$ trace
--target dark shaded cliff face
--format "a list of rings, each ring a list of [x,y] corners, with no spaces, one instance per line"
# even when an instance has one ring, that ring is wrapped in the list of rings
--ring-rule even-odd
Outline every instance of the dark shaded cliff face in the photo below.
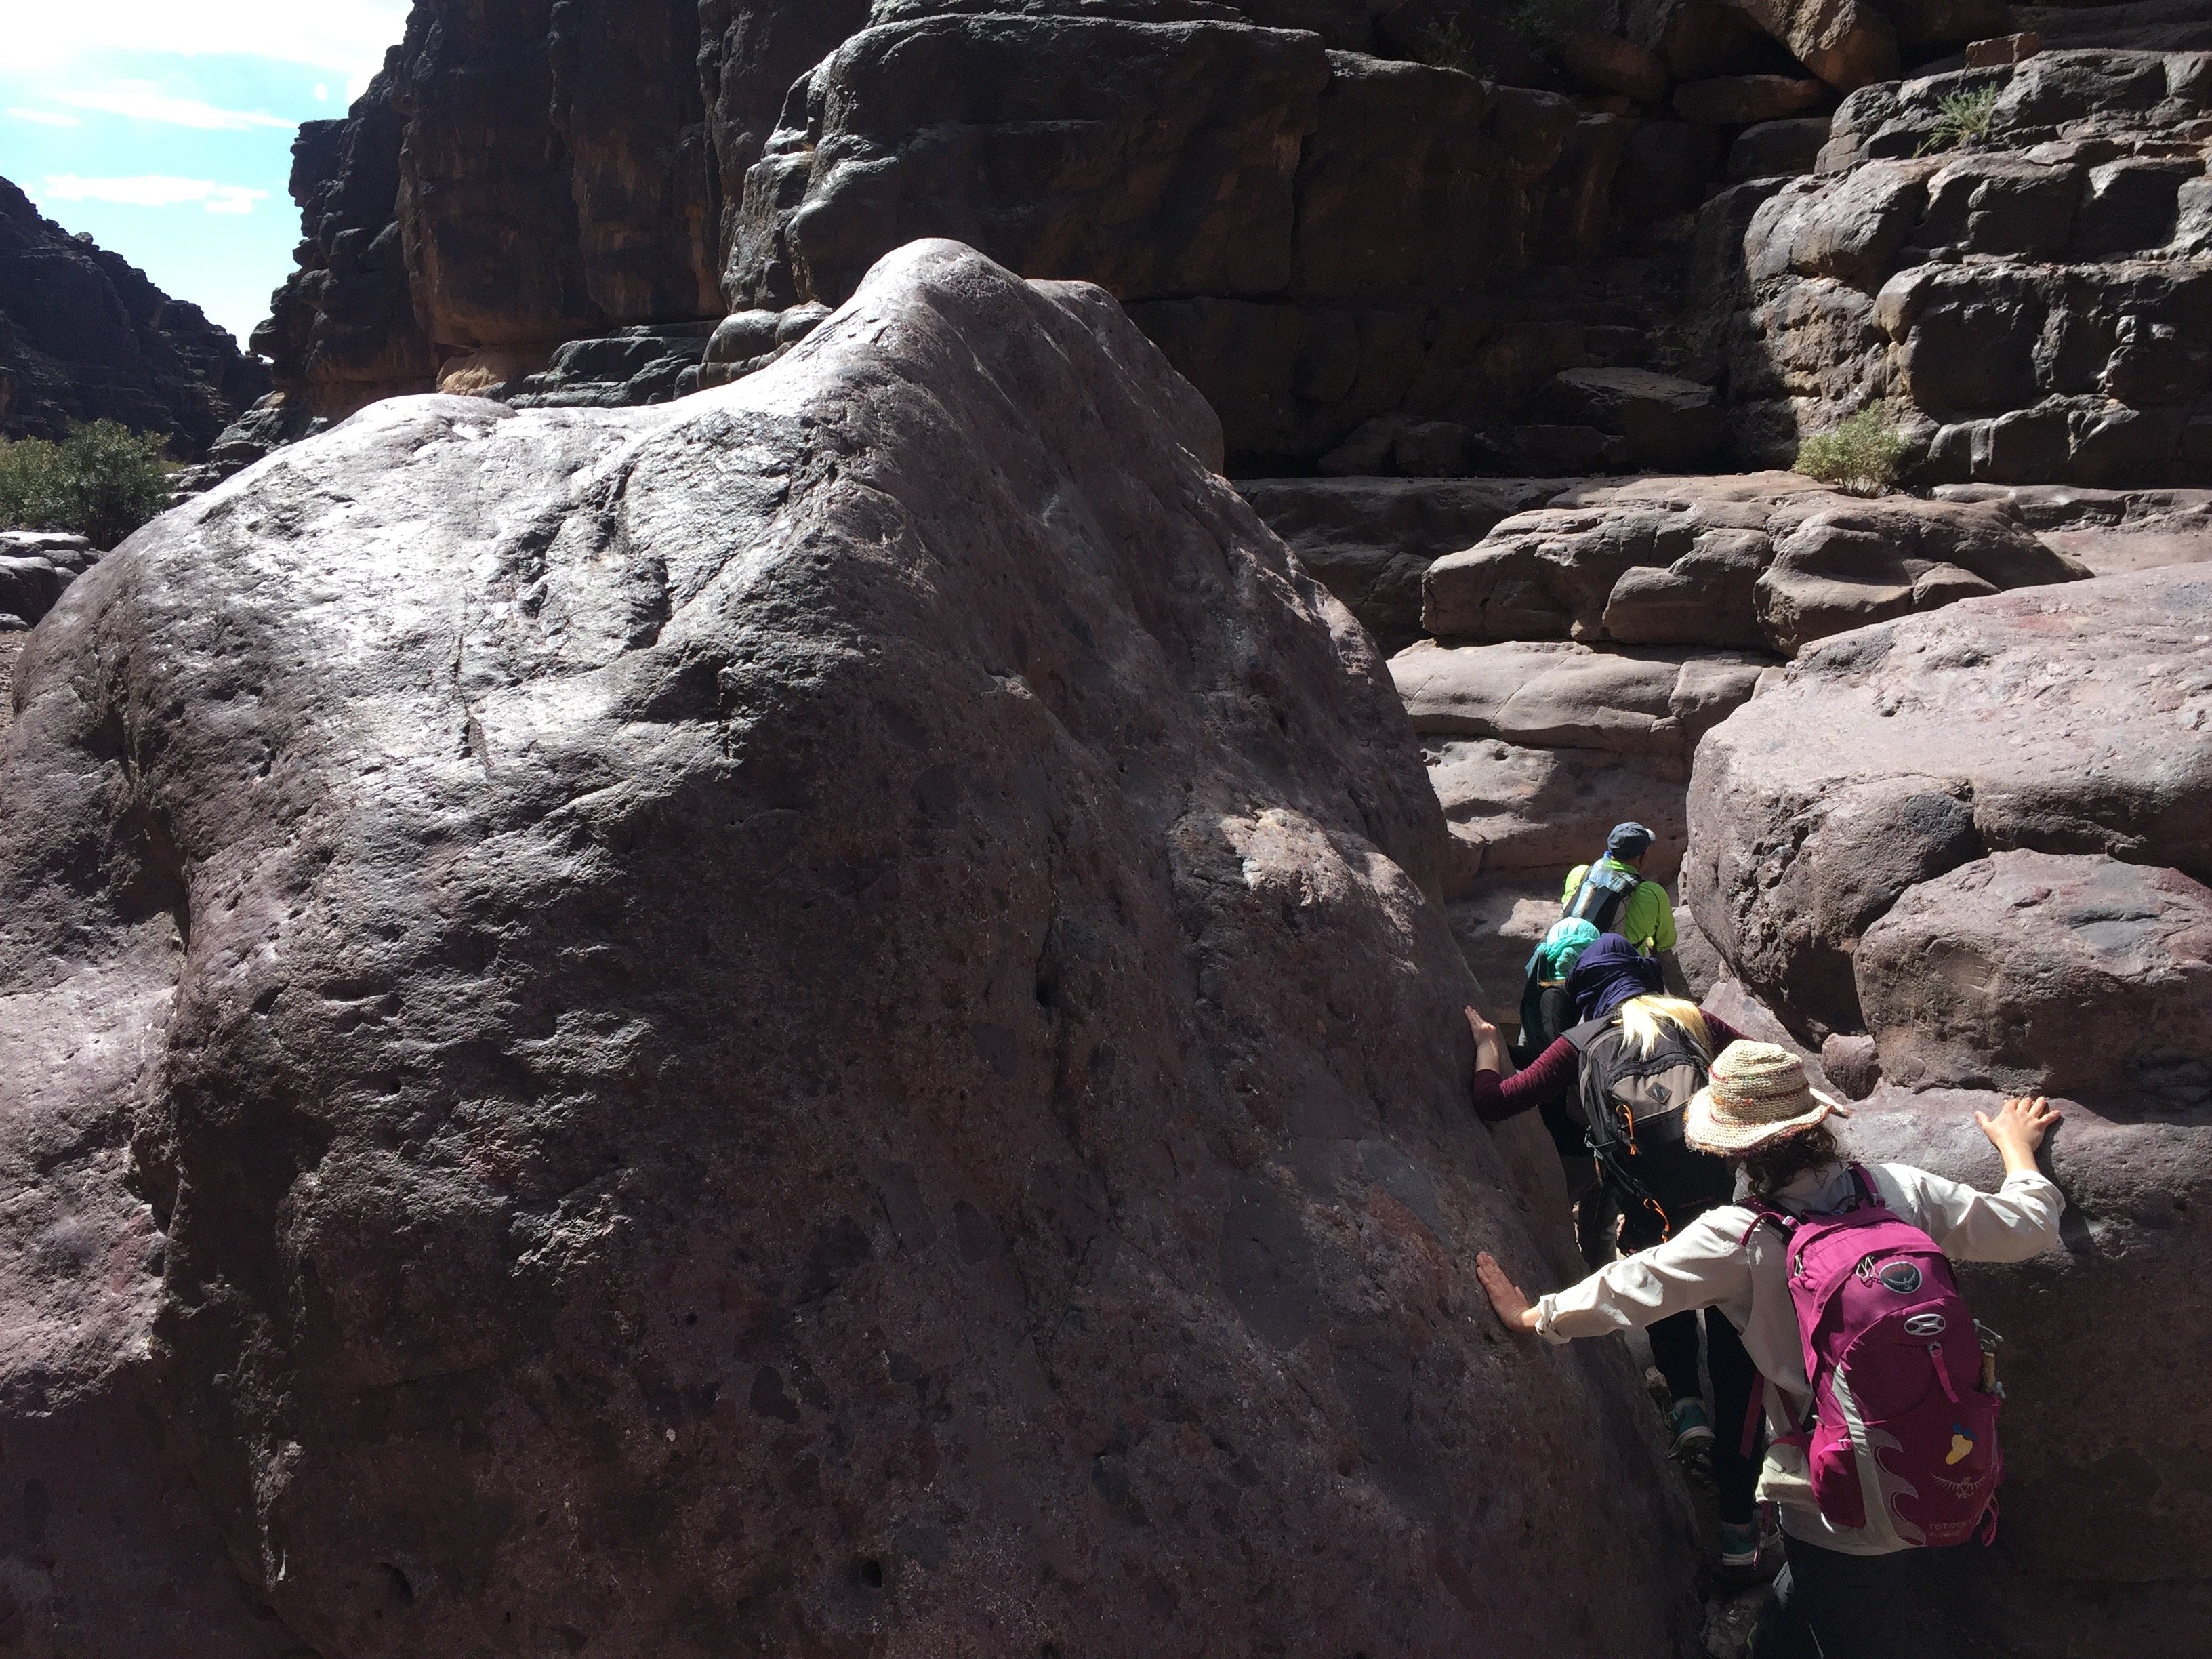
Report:
[[[60,438],[73,422],[111,419],[143,432],[167,433],[178,459],[197,459],[227,423],[269,390],[267,368],[240,352],[230,334],[208,320],[198,307],[169,297],[128,262],[44,218],[16,185],[0,179],[0,436]]]
[[[561,341],[640,323],[715,315],[719,199],[698,71],[700,20],[690,0],[639,6],[511,0],[491,5],[418,4],[404,41],[344,122],[307,124],[295,146],[292,191],[303,213],[302,268],[276,296],[271,320],[258,336],[289,388],[306,390],[318,413],[342,414],[378,396],[428,389],[442,365],[489,351],[503,355],[499,368],[538,367]]]
[[[925,156],[910,186],[912,234],[967,235],[1030,273],[1096,279],[1121,298],[1344,299],[1340,271],[1287,288],[1225,267],[1281,264],[1292,232],[1291,181],[1321,197],[1308,240],[1345,244],[1339,264],[1400,266],[1352,284],[1409,300],[1389,317],[1176,312],[1139,318],[1219,407],[1254,399],[1219,362],[1248,351],[1255,330],[1297,335],[1283,358],[1316,358],[1299,378],[1331,411],[1303,420],[1287,386],[1257,389],[1270,408],[1232,416],[1232,450],[1321,453],[1362,420],[1396,405],[1426,361],[1421,335],[1443,332],[1453,374],[1475,337],[1437,310],[1538,243],[1559,258],[1586,252],[1604,225],[1627,126],[1609,115],[1582,125],[1566,100],[1497,109],[1466,76],[1376,79],[1353,50],[1404,57],[1419,43],[1377,20],[1408,9],[1354,0],[660,0],[639,7],[604,0],[418,0],[404,40],[345,121],[303,127],[291,187],[304,216],[301,263],[258,337],[283,385],[319,416],[339,416],[379,397],[433,388],[477,391],[544,369],[562,342],[707,319],[781,290],[757,270],[784,233],[772,199],[745,206],[750,173],[818,140],[849,150],[852,134],[824,133],[803,85],[855,34],[933,29],[944,43],[922,102],[958,106],[981,162],[1028,151],[1034,165],[933,183]],[[1135,175],[1102,223],[1097,197],[1045,172],[1028,131],[1058,132],[1049,149],[1082,173],[1124,125],[1177,103],[1198,116],[1169,122],[1128,167],[1146,175],[1172,142],[1197,147],[1164,195]],[[1211,263],[1131,282],[1119,257],[1191,238],[1215,245]],[[930,138],[895,131],[912,100],[892,99],[851,113],[888,157]],[[1501,353],[1516,381],[1583,359],[1515,343]],[[1346,376],[1360,329],[1385,337],[1356,397]],[[1032,221],[1036,237],[977,237],[976,216]],[[1237,83],[1261,58],[1298,84]],[[842,292],[886,246],[871,245],[840,276]],[[1337,196],[1382,190],[1364,217]],[[1408,144],[1412,185],[1388,186]],[[1242,249],[1253,216],[1278,221]],[[1334,90],[1325,122],[1314,108],[1325,85]]]

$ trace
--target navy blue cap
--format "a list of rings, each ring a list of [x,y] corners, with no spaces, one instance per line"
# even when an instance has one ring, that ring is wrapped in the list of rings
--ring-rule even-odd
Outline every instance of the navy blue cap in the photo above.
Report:
[[[1645,826],[1635,822],[1626,822],[1615,826],[1608,836],[1606,850],[1608,854],[1626,859],[1638,858],[1649,850],[1656,840],[1654,833]]]

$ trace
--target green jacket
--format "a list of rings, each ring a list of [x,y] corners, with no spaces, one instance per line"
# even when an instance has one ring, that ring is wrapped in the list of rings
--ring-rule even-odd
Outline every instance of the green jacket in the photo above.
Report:
[[[1677,936],[1670,901],[1662,885],[1644,879],[1629,896],[1615,922],[1615,930],[1646,952],[1670,951],[1675,947]],[[1575,867],[1567,877],[1561,902],[1563,907],[1571,904],[1591,866],[1587,864]],[[1632,872],[1632,867],[1607,856],[1601,861],[1612,869]]]

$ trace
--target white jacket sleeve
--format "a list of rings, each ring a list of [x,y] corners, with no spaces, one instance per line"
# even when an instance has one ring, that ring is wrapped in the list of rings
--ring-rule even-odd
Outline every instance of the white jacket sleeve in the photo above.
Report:
[[[1537,1333],[1555,1344],[1649,1325],[1675,1314],[1749,1297],[1748,1268],[1741,1244],[1741,1224],[1732,1232],[1709,1213],[1664,1243],[1611,1263],[1575,1285],[1539,1298]]]
[[[1909,1165],[1884,1164],[1881,1170],[1894,1180],[1918,1213],[1918,1223],[1949,1257],[1960,1261],[1998,1263],[2024,1261],[2060,1243],[2059,1217],[2064,1207],[2064,1198],[2057,1185],[2039,1172],[2008,1176],[1996,1193],[1990,1194]]]

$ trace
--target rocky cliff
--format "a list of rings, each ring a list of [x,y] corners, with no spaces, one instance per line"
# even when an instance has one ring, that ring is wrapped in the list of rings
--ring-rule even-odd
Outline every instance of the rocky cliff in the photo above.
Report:
[[[1342,472],[1563,471],[1714,457],[1721,427],[1709,418],[1702,449],[1645,452],[1607,416],[1620,392],[1554,380],[1565,372],[1697,368],[1655,322],[1651,230],[1695,208],[1716,179],[1807,169],[1837,96],[1898,60],[1970,39],[1989,9],[1778,4],[1737,12],[1705,0],[1591,10],[1532,33],[1455,0],[760,0],[635,9],[599,0],[461,8],[422,0],[386,70],[344,121],[304,129],[293,182],[306,222],[301,264],[263,335],[298,428],[400,389],[514,390],[544,401],[652,401],[720,380],[790,343],[769,323],[746,323],[704,349],[689,324],[840,302],[876,258],[915,235],[956,234],[1027,275],[1093,280],[1115,295],[1221,412],[1238,470],[1309,469],[1336,452]],[[628,335],[633,344],[556,362],[564,343]]]
[[[240,352],[234,339],[191,305],[169,297],[119,257],[44,218],[15,185],[0,179],[0,436],[60,439],[71,423],[108,419],[142,432],[169,434],[171,453],[180,459],[198,459],[225,427],[268,392],[266,366]]]

